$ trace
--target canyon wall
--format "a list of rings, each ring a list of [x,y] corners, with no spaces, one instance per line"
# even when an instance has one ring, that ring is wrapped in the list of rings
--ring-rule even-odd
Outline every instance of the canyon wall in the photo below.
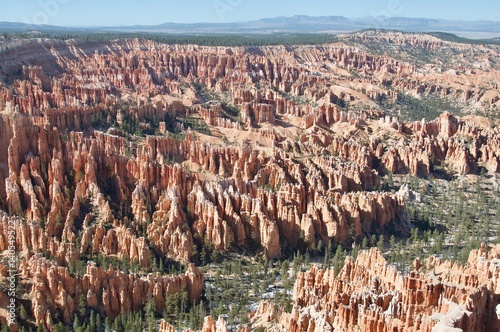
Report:
[[[466,265],[462,266],[458,264],[432,257],[422,262],[416,261],[411,271],[404,275],[388,264],[376,248],[366,251],[361,251],[355,261],[348,257],[343,267],[337,276],[332,269],[323,270],[313,266],[308,272],[300,273],[294,286],[293,299],[293,310],[289,313],[275,314],[274,304],[263,302],[252,319],[253,322],[267,327],[266,331],[445,331],[497,331],[500,327],[500,318],[497,313],[500,302],[498,285],[499,267],[497,263],[500,253],[500,246],[484,246],[480,249],[472,251]]]

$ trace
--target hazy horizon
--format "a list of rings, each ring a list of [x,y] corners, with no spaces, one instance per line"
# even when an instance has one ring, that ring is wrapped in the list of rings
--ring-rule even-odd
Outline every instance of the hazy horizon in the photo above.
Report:
[[[189,2],[180,2],[152,0],[139,1],[126,1],[110,0],[103,3],[96,0],[89,0],[84,3],[76,0],[41,0],[37,2],[21,0],[3,4],[0,14],[0,21],[14,22],[30,24],[43,24],[74,27],[79,26],[106,26],[155,25],[168,22],[177,23],[226,23],[251,21],[270,17],[303,15],[314,16],[344,16],[350,18],[373,16],[439,19],[473,21],[482,20],[500,21],[500,2],[491,0],[477,2],[463,1],[397,0],[375,1],[362,0],[355,3],[341,3],[323,0],[313,0],[306,3],[295,1],[276,0],[272,2],[261,0],[193,0]]]

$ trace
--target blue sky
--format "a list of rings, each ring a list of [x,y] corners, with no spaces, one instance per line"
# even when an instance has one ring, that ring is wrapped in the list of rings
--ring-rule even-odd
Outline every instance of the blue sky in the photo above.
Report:
[[[331,0],[308,0],[304,1],[290,0],[127,0],[4,0],[0,10],[0,21],[73,26],[101,26],[147,24],[158,24],[166,22],[188,23],[199,22],[239,22],[268,17],[302,15],[340,15],[352,18],[377,15],[394,16],[437,18],[472,20],[500,20],[500,0],[386,0],[381,1],[373,0],[343,1]]]

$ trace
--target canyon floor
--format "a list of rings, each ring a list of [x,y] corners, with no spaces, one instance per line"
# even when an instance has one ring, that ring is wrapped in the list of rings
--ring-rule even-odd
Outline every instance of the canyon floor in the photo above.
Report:
[[[452,42],[431,35],[369,30],[335,37],[330,44],[239,47],[164,44],[146,39],[62,39],[0,37],[0,325],[7,330],[11,302],[15,302],[15,323],[9,329],[22,331],[338,331],[500,331],[500,116],[500,46]]]

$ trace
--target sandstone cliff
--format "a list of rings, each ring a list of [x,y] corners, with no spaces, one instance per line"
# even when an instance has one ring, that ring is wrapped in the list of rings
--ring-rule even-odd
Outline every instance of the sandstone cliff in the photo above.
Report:
[[[488,110],[498,106],[498,51],[485,45],[473,51],[471,62],[462,45],[409,34],[387,33],[382,38],[367,32],[345,37],[349,42],[319,46],[217,47],[166,45],[138,39],[92,42],[80,40],[57,41],[40,39],[0,41],[0,62],[0,208],[0,251],[8,250],[8,224],[15,219],[16,249],[23,259],[23,281],[29,285],[36,321],[50,327],[57,312],[68,323],[81,294],[90,307],[112,317],[124,310],[136,310],[152,295],[160,311],[166,294],[188,287],[192,301],[199,297],[203,278],[193,266],[182,276],[136,275],[88,264],[84,277],[72,276],[69,272],[77,262],[102,258],[134,263],[143,274],[154,270],[158,262],[187,264],[196,260],[203,247],[223,252],[235,248],[254,253],[264,252],[271,258],[329,241],[345,244],[389,228],[404,236],[411,228],[403,196],[384,191],[381,175],[392,173],[429,177],[438,171],[458,175],[477,173],[484,168],[493,174],[500,171],[500,132],[484,119],[443,114],[437,118],[413,122],[400,121],[383,110],[382,101],[397,102],[402,95],[437,97],[458,102],[461,106]],[[314,269],[297,281],[294,313],[280,316],[280,326],[298,330],[319,330],[326,326],[349,329],[356,324],[362,327],[425,330],[453,320],[462,327],[481,328],[493,303],[490,286],[472,292],[496,271],[478,264],[475,272],[459,266],[460,275],[475,275],[446,281],[443,274],[433,277],[416,272],[405,278],[387,266],[381,257],[373,252],[360,255],[357,262],[348,261],[341,275]],[[388,43],[396,48],[411,45],[434,56],[455,50],[464,56],[453,55],[453,71],[442,72],[436,63],[425,65],[388,54],[378,55],[354,44],[362,42]],[[227,329],[224,320],[206,318],[206,331]],[[358,278],[373,284],[370,291],[349,282]],[[438,271],[450,264],[432,261]],[[164,322],[161,329],[168,331],[173,328]],[[486,253],[476,252],[479,261]]]
[[[293,300],[294,306],[291,313],[283,313],[276,317],[272,317],[273,307],[262,303],[253,319],[254,324],[268,327],[268,331],[408,331],[448,331],[458,329],[465,331],[496,331],[500,326],[500,320],[496,312],[499,304],[498,289],[499,267],[497,263],[500,253],[500,246],[484,246],[480,249],[472,251],[466,266],[442,261],[434,257],[427,259],[422,267],[419,263],[405,276],[388,264],[376,249],[361,252],[355,262],[348,257],[343,268],[337,276],[332,269],[324,270],[314,267],[304,273],[300,273],[294,286]]]
[[[189,298],[192,303],[200,297],[204,283],[203,275],[191,264],[186,272],[180,276],[166,277],[159,274],[137,275],[115,270],[111,267],[105,271],[97,267],[92,263],[88,263],[86,273],[80,277],[70,275],[68,269],[57,265],[44,258],[40,254],[36,254],[24,261],[19,266],[21,278],[28,281],[24,286],[28,295],[33,298],[32,303],[32,310],[36,324],[52,329],[55,313],[60,314],[64,322],[70,323],[83,295],[87,308],[93,309],[108,317],[114,318],[122,311],[136,310],[143,307],[150,297],[155,301],[158,312],[163,310],[165,303],[165,296],[179,292],[186,288]]]

